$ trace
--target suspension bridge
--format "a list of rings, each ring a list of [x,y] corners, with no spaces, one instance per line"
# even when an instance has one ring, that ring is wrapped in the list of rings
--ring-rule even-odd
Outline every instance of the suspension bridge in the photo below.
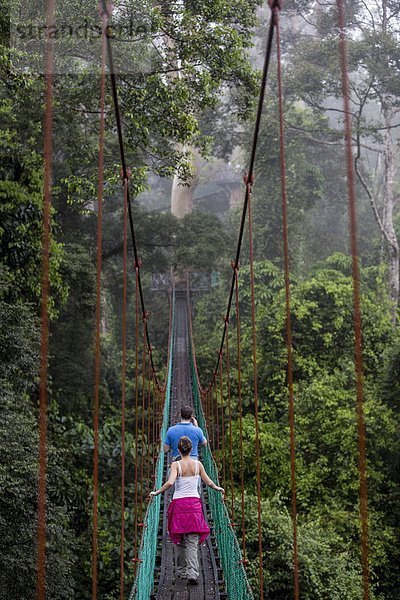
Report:
[[[154,499],[149,506],[144,521],[144,532],[138,558],[139,566],[135,582],[129,599],[151,597],[161,599],[189,598],[210,600],[220,598],[254,598],[245,573],[241,551],[232,527],[230,516],[223,500],[214,490],[203,490],[207,516],[215,534],[200,546],[200,571],[199,587],[188,589],[186,581],[178,579],[175,573],[174,549],[167,532],[167,511],[171,495],[170,491],[165,492],[163,500],[159,498]],[[201,400],[193,349],[190,326],[190,305],[187,291],[177,290],[172,293],[172,325],[167,385],[161,430],[164,434],[169,425],[174,423],[181,407],[189,402],[193,405],[199,420],[199,424],[208,435],[206,417]],[[202,450],[202,462],[213,480],[218,481],[217,467],[209,447]],[[160,487],[169,465],[161,449],[157,460],[156,475],[156,487]],[[156,571],[158,575],[153,582],[153,573],[157,562],[159,567]],[[224,573],[229,573],[229,578],[224,578]]]
[[[171,302],[170,327],[166,382],[162,383],[155,367],[148,318],[141,277],[141,264],[136,239],[129,187],[130,171],[126,159],[117,77],[113,64],[112,37],[109,33],[110,7],[102,0],[100,7],[103,29],[99,149],[97,287],[94,405],[92,592],[93,600],[98,597],[98,564],[99,408],[102,239],[102,204],[104,180],[105,91],[107,75],[111,85],[120,155],[124,213],[123,252],[121,447],[121,491],[120,600],[126,599],[125,580],[125,515],[127,509],[125,495],[125,410],[127,358],[127,281],[133,275],[135,282],[135,378],[136,444],[143,448],[151,440],[151,456],[154,461],[154,474],[149,472],[151,460],[146,465],[136,457],[135,475],[133,584],[129,592],[129,600],[163,600],[210,599],[251,600],[255,595],[262,600],[265,593],[265,555],[262,540],[260,453],[258,409],[255,304],[251,202],[255,171],[256,152],[274,37],[276,41],[281,171],[283,237],[286,299],[286,331],[292,496],[293,546],[293,598],[300,599],[300,578],[298,561],[294,403],[293,390],[290,295],[289,248],[288,243],[283,99],[280,38],[280,0],[268,0],[271,13],[254,132],[245,184],[242,214],[235,255],[232,261],[232,275],[220,345],[216,353],[216,363],[210,383],[203,389],[197,370],[191,323],[190,289],[181,282],[170,290]],[[225,485],[233,475],[232,449],[225,448],[231,425],[231,398],[229,386],[229,324],[234,306],[237,341],[238,394],[240,426],[242,414],[240,373],[241,369],[239,295],[240,254],[247,220],[249,228],[249,251],[250,263],[255,435],[254,463],[257,486],[258,590],[251,590],[246,573],[246,548],[244,531],[240,544],[235,533],[235,517],[244,520],[243,458],[238,466],[241,483],[241,515],[234,515],[233,484],[229,487],[227,504],[213,489],[203,490],[205,513],[212,529],[212,536],[199,548],[201,567],[199,587],[191,589],[176,577],[173,545],[168,537],[166,513],[171,496],[169,492],[152,500],[143,512],[143,496],[139,497],[139,480],[142,492],[144,480],[153,478],[153,486],[160,487],[169,467],[169,460],[159,446],[169,425],[173,423],[182,404],[192,402],[201,427],[211,443],[202,451],[201,459],[209,476],[216,482],[223,480]],[[49,258],[51,201],[53,72],[54,48],[50,34],[46,46],[46,78],[44,217],[42,307],[42,339],[40,385],[40,432],[37,600],[46,600],[46,467]],[[362,364],[354,182],[351,152],[351,131],[344,12],[343,0],[338,0],[341,60],[345,121],[354,287],[355,337],[355,353],[359,447],[361,545],[364,600],[369,598],[368,536],[362,376]],[[47,1],[47,32],[54,26],[54,2]],[[155,414],[145,424],[143,403],[139,424],[139,399]],[[227,397],[224,401],[222,389],[223,367],[227,378]],[[139,356],[140,320],[143,324],[142,360]],[[214,459],[213,449],[220,450],[224,461]],[[133,274],[128,256],[131,251],[133,260]]]

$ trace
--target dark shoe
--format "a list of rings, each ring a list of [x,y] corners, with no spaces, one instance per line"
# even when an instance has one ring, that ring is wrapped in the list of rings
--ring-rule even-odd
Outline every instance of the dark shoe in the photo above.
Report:
[[[197,579],[193,578],[189,578],[188,581],[188,585],[198,585],[199,583]]]

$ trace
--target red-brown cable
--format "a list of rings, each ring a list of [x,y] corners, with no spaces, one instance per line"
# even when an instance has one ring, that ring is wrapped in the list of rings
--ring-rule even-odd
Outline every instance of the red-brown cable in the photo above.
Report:
[[[134,479],[135,488],[134,497],[134,574],[136,575],[138,552],[138,486],[139,446],[139,417],[138,413],[139,407],[139,284],[138,280],[139,274],[139,265],[135,265],[135,408],[135,456]]]
[[[358,455],[359,481],[360,521],[361,529],[361,549],[363,596],[364,600],[369,600],[369,542],[368,519],[368,497],[366,463],[366,431],[364,409],[362,335],[360,300],[360,279],[358,258],[356,200],[352,144],[352,131],[350,105],[350,96],[348,76],[348,55],[345,31],[345,9],[343,0],[337,0],[337,4],[339,23],[341,72],[344,109],[345,138],[347,173],[349,208],[350,233],[352,261],[354,320],[354,335],[355,365],[357,400],[357,417],[359,456]]]
[[[123,600],[124,596],[124,565],[125,543],[125,413],[126,393],[127,335],[127,238],[128,216],[128,180],[125,176],[123,180],[124,194],[124,214],[123,237],[123,287],[122,310],[122,362],[121,385],[121,532],[120,555],[120,599]]]
[[[47,401],[48,363],[48,335],[49,319],[48,314],[50,251],[50,222],[51,200],[52,152],[53,106],[54,45],[54,39],[51,33],[54,24],[55,0],[47,0],[46,13],[45,77],[45,107],[44,130],[44,183],[43,216],[42,259],[41,329],[41,348],[39,394],[39,461],[38,484],[38,519],[37,542],[37,600],[45,600],[46,592],[46,481],[47,459]]]
[[[250,272],[251,302],[252,336],[253,372],[254,398],[255,434],[256,473],[257,491],[258,542],[259,568],[260,600],[263,600],[264,593],[263,556],[262,527],[261,494],[260,446],[259,431],[258,384],[257,361],[256,330],[256,316],[255,299],[253,241],[252,224],[252,181],[248,181],[246,186],[248,206],[249,238]]]
[[[225,411],[223,391],[223,364],[222,358],[219,365],[220,385],[221,412],[221,434],[222,466],[223,486],[226,486],[226,458],[225,435]]]
[[[139,512],[140,524],[142,526],[143,516],[143,503],[144,499],[143,495],[144,489],[144,463],[145,441],[144,437],[145,429],[145,406],[146,384],[146,370],[147,348],[147,337],[146,332],[147,316],[143,316],[143,344],[142,351],[143,349],[142,368],[142,384],[141,389],[142,393],[141,420],[141,468],[140,472],[141,494],[141,500],[139,504],[140,514]]]
[[[235,518],[234,503],[234,492],[233,469],[233,457],[232,434],[232,417],[231,396],[230,373],[230,365],[229,342],[229,324],[227,321],[227,327],[225,343],[226,345],[226,362],[227,384],[227,399],[228,417],[229,439],[229,460],[230,482],[231,508],[231,517],[232,525],[234,525]]]
[[[104,172],[104,143],[105,121],[105,99],[106,77],[106,31],[108,24],[108,13],[101,13],[102,21],[102,49],[100,95],[100,116],[99,139],[98,172],[98,189],[97,198],[98,202],[97,223],[97,258],[95,336],[95,360],[93,416],[94,447],[93,456],[93,505],[92,528],[92,600],[97,600],[98,572],[97,562],[98,558],[98,490],[99,440],[99,399],[101,356],[100,340],[101,326],[101,284],[102,262],[102,215]]]
[[[214,387],[211,387],[210,390],[211,397],[210,398],[210,420],[209,429],[213,452],[215,450],[216,444],[215,433],[216,427],[214,413]]]
[[[293,540],[293,570],[294,600],[299,600],[299,575],[297,529],[296,470],[295,431],[295,423],[293,379],[292,335],[291,316],[290,279],[289,250],[287,206],[286,173],[285,150],[284,119],[281,48],[279,13],[280,8],[276,6],[274,10],[277,52],[277,68],[279,115],[280,153],[281,181],[283,238],[284,253],[285,292],[286,326],[287,370],[289,401],[290,450],[291,476],[292,506]]]
[[[245,513],[244,488],[244,469],[243,446],[243,414],[242,399],[241,362],[241,336],[240,315],[239,300],[238,277],[238,270],[233,264],[235,279],[235,298],[237,342],[237,360],[238,382],[239,421],[239,443],[240,465],[241,498],[242,537],[242,552],[244,565],[246,563],[246,536]]]
[[[151,413],[154,413],[154,410],[151,410],[151,383],[152,373],[150,357],[150,348],[149,351],[148,369],[147,382],[147,411],[146,409],[147,424],[147,471],[146,469],[147,477],[146,476],[148,488],[149,486],[148,492],[150,492],[152,488],[150,482],[150,478],[152,474],[151,453]]]

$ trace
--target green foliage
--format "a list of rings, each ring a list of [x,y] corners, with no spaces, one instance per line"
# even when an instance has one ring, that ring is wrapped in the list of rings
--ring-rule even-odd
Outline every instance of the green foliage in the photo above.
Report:
[[[179,271],[194,270],[209,272],[218,268],[222,261],[221,259],[226,259],[226,251],[228,236],[221,222],[212,215],[198,212],[194,212],[185,216],[179,224],[176,243],[177,247],[174,258],[174,264]]]
[[[316,520],[298,523],[299,549],[299,569],[302,597],[308,600],[351,600],[362,599],[358,561],[352,558],[345,540],[327,530]],[[264,552],[263,559],[265,582],[265,592],[272,600],[288,600],[293,597],[293,553],[292,522],[290,513],[277,496],[262,502],[262,540]],[[257,497],[246,493],[245,504],[246,546],[250,563],[248,571],[253,589],[258,597],[259,584],[258,561]],[[237,520],[241,530],[240,506],[236,504]]]
[[[352,373],[354,340],[353,325],[353,291],[352,280],[348,272],[350,263],[336,254],[319,267],[310,278],[293,286],[292,301],[293,352],[294,362],[294,376],[297,381],[317,376],[321,372],[333,373],[337,369]],[[363,351],[366,377],[377,376],[382,354],[392,335],[388,314],[389,306],[388,300],[382,298],[380,292],[364,287],[362,296],[363,330],[364,336]],[[263,357],[263,363],[267,378],[271,376],[273,382],[281,376],[279,386],[284,382],[284,370],[286,361],[284,295],[282,291],[277,294],[261,322]],[[271,392],[277,391],[274,387]]]
[[[289,474],[290,465],[287,459],[287,438],[283,435],[288,433],[286,428],[283,432],[280,424],[261,420],[259,427],[260,461],[261,480],[269,484],[263,488],[263,496],[272,497],[277,490],[289,495],[290,472]],[[243,434],[243,453],[244,475],[246,483],[246,493],[256,494],[256,476],[254,466],[255,444],[255,421],[253,415],[249,414],[244,417],[242,426]],[[239,424],[236,420],[232,425],[233,457],[235,466],[240,464],[240,433]],[[238,488],[240,484],[240,470],[235,470],[235,483]]]
[[[62,279],[68,290],[68,298],[60,312],[59,317],[52,327],[52,337],[50,367],[54,392],[64,413],[87,414],[88,408],[86,398],[92,396],[93,376],[93,360],[95,281],[94,266],[86,248],[77,244],[65,245],[65,253],[61,273]]]
[[[40,299],[41,277],[42,241],[42,177],[43,163],[39,150],[37,124],[32,123],[30,115],[35,103],[31,98],[40,92],[32,76],[14,73],[6,54],[0,45],[0,111],[3,133],[0,145],[0,267],[6,272],[9,285],[6,292],[9,302],[17,302],[23,299],[37,305]],[[57,243],[54,234],[51,240],[50,273],[51,290],[50,311],[52,316],[56,316],[58,305],[64,301],[66,292],[60,276],[60,267],[62,260],[62,245]],[[36,95],[35,102],[40,99]]]
[[[312,237],[304,241],[302,234],[306,215],[312,209],[321,204],[326,196],[331,197],[326,180],[325,161],[332,160],[332,151],[324,158],[320,157],[319,149],[307,133],[311,129],[321,131],[327,128],[327,120],[322,117],[317,117],[309,110],[302,109],[294,104],[288,104],[285,111],[286,126],[285,149],[286,173],[286,183],[288,203],[288,215],[292,244],[298,248],[293,258],[296,266],[300,268],[302,255],[306,251],[303,246],[311,243]],[[265,107],[261,129],[256,168],[257,175],[254,187],[254,236],[256,257],[260,259],[281,260],[283,251],[282,244],[282,221],[281,178],[278,109],[276,103],[270,100]],[[336,186],[340,177],[340,172],[336,172]]]
[[[311,598],[360,597],[359,563],[358,452],[354,363],[353,294],[350,258],[343,255],[335,254],[318,264],[309,276],[291,281],[296,442],[297,490],[302,593]],[[398,514],[398,462],[399,458],[396,373],[398,346],[390,324],[389,302],[382,292],[379,270],[369,266],[361,271],[362,283],[363,346],[365,370],[364,386],[367,439],[371,565],[373,592],[378,599],[392,600],[397,579],[390,556],[396,556],[394,524]],[[263,521],[269,594],[280,599],[292,595],[292,548],[290,518],[286,512],[291,504],[287,377],[286,370],[285,303],[282,273],[268,261],[255,262],[260,418],[260,460],[264,512]],[[244,471],[246,493],[253,494],[251,502],[246,500],[247,537],[253,586],[257,590],[257,541],[255,505],[255,442],[252,377],[249,269],[243,266],[240,270],[240,289],[242,348],[242,376]],[[197,302],[195,326],[198,363],[204,368],[212,368],[215,363],[208,359],[220,338],[221,322],[214,317],[221,309],[217,304],[220,292],[215,292]],[[236,345],[234,331],[236,323],[232,316],[230,329],[231,387],[234,420],[232,424],[234,465],[240,464],[237,401]],[[240,472],[235,466],[234,482],[237,498],[240,486]],[[224,378],[224,396],[226,404],[227,390]]]
[[[38,438],[36,416],[28,395],[36,378],[38,349],[38,334],[33,311],[26,305],[12,306],[0,300],[0,456],[0,486],[2,490],[0,505],[0,597],[5,600],[11,598],[34,599],[36,586],[37,500],[38,456]],[[67,476],[63,466],[64,456],[50,443],[48,448],[49,460],[49,470],[47,512],[48,544],[47,549],[48,595],[56,599],[73,598],[71,575],[75,546],[65,505],[58,502],[52,492],[57,481]]]

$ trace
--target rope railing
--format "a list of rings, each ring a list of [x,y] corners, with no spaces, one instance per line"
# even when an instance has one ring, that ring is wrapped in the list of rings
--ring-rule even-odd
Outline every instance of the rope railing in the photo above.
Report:
[[[103,199],[104,187],[104,148],[105,126],[105,103],[106,81],[106,38],[107,14],[102,13],[102,49],[101,72],[100,99],[99,152],[98,156],[97,219],[97,244],[96,279],[96,304],[95,327],[95,349],[94,372],[93,417],[93,435],[94,439],[93,458],[93,497],[92,520],[92,600],[97,600],[98,590],[98,550],[99,474],[99,429],[100,407],[101,341],[101,299],[102,257]]]
[[[360,278],[356,207],[356,190],[352,149],[352,130],[350,100],[351,95],[348,72],[348,54],[346,34],[346,8],[344,0],[337,0],[339,35],[340,65],[344,114],[344,130],[348,196],[348,207],[351,251],[352,259],[353,302],[354,344],[354,357],[358,446],[359,496],[360,530],[363,600],[368,600],[370,596],[369,568],[369,537],[368,514],[368,491],[366,457],[366,427],[364,406],[363,371],[362,327],[360,292]]]
[[[225,582],[228,598],[232,600],[250,600],[254,598],[245,570],[243,557],[238,540],[234,532],[227,508],[221,494],[208,487],[208,497],[217,545]],[[190,309],[188,309],[189,315],[189,360],[194,406],[199,425],[203,430],[208,440],[207,424],[201,400],[199,379],[197,371],[191,326],[191,320]],[[207,473],[213,481],[219,483],[218,470],[209,445],[202,450],[202,462]]]
[[[53,102],[54,46],[54,39],[49,32],[54,28],[55,0],[47,0],[46,7],[45,73],[45,107],[44,130],[44,161],[43,212],[41,294],[41,338],[39,384],[39,437],[38,492],[37,535],[37,572],[36,595],[38,600],[45,600],[46,594],[46,551],[47,529],[46,494],[47,490],[46,484],[47,464],[47,417],[48,395],[48,365],[49,343],[49,305],[50,283],[50,251],[51,217],[52,168]]]
[[[147,508],[143,521],[143,533],[140,545],[137,562],[138,564],[136,576],[131,592],[129,596],[129,600],[149,600],[154,584],[154,572],[157,550],[157,537],[160,515],[161,496],[159,495],[152,499]],[[165,392],[165,396],[162,425],[159,438],[164,439],[169,423],[173,360],[173,353],[175,309],[175,295],[173,292],[172,303],[172,311],[169,347],[169,357],[167,383]],[[160,448],[155,469],[155,489],[161,487],[163,478],[165,457],[162,448]]]

